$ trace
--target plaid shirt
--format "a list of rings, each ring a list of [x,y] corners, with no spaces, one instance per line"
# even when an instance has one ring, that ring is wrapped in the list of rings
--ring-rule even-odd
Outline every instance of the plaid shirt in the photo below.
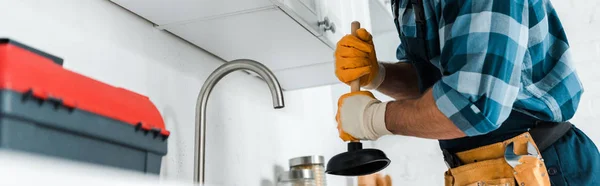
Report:
[[[575,71],[566,35],[556,13],[549,0],[531,0],[527,1],[507,0],[423,0],[424,10],[427,21],[427,37],[431,62],[445,75],[432,88],[434,98],[440,111],[453,121],[456,126],[469,136],[485,134],[498,128],[508,117],[512,110],[528,114],[545,121],[564,121],[570,119],[576,111],[583,88]],[[416,37],[415,17],[411,7],[407,8],[408,0],[400,0],[398,12],[401,32],[408,37]],[[397,55],[399,59],[404,59],[405,50],[399,46]]]

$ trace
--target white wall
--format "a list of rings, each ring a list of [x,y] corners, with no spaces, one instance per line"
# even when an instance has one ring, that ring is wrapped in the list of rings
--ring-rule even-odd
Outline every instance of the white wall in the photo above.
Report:
[[[194,124],[196,97],[203,82],[210,72],[224,62],[167,33],[156,29],[148,22],[105,0],[0,0],[0,37],[8,37],[42,50],[64,58],[66,68],[110,84],[126,88],[148,96],[162,113],[168,129],[172,132],[169,142],[169,153],[163,160],[162,178],[192,181]],[[296,156],[318,154],[324,155],[328,158],[344,150],[345,146],[337,137],[329,87],[320,87],[295,91],[285,92],[286,109],[273,110],[269,90],[264,82],[242,73],[234,73],[223,79],[213,92],[213,96],[209,103],[208,117],[207,164],[207,182],[219,185],[273,186],[275,169],[287,169],[287,160]],[[329,177],[331,185],[344,185],[346,178]]]

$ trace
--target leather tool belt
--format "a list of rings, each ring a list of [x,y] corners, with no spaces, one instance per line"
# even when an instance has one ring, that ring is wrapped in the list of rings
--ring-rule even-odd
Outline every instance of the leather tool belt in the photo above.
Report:
[[[549,177],[541,155],[541,152],[555,142],[561,137],[571,128],[572,124],[567,122],[559,123],[555,123],[537,122],[535,128],[510,139],[500,142],[453,154],[444,151],[445,160],[449,167],[448,171],[445,172],[445,186],[451,186],[550,186]]]

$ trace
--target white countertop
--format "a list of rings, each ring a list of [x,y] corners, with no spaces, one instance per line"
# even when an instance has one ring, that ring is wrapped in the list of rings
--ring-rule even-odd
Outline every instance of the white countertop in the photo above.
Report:
[[[77,162],[66,160],[39,156],[26,153],[4,150],[0,150],[0,174],[2,177],[0,180],[0,185],[7,186],[17,185],[22,186],[38,185],[43,186],[57,185],[64,186],[79,186],[83,185],[90,186],[153,186],[192,186],[191,182],[185,182],[161,179],[158,175],[152,175],[120,169]]]

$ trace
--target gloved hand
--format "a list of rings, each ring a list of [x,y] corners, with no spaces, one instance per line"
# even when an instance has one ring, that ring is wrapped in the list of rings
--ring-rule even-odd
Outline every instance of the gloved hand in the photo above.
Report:
[[[335,55],[335,73],[339,80],[347,84],[354,80],[360,78],[361,86],[362,86],[368,89],[375,89],[382,83],[385,76],[385,71],[382,65],[377,62],[377,60],[371,34],[363,28],[356,30],[356,35],[345,35],[337,44]]]
[[[359,91],[357,92],[348,93],[341,96],[338,101],[338,108],[336,116],[337,126],[339,133],[339,137],[344,141],[369,140],[375,140],[384,135],[388,135],[393,134],[387,130],[385,123],[385,111],[388,103],[383,103],[375,98],[371,92],[367,91]]]
[[[358,179],[358,186],[392,186],[391,177],[388,175],[383,176],[383,177],[378,173],[374,174],[372,174],[364,176],[359,176]]]

